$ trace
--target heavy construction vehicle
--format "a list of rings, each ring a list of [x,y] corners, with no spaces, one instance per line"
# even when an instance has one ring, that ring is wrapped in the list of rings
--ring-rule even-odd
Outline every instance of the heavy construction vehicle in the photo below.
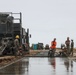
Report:
[[[16,36],[18,35],[19,36],[19,40],[18,38],[20,45],[27,43],[25,42],[27,41],[28,44],[28,40],[27,40],[29,38],[28,35],[25,34],[29,32],[26,32],[24,28],[22,26],[22,13],[21,12],[19,13],[5,12],[0,12],[0,55],[11,53],[14,54],[14,51],[11,50],[12,45],[14,48],[13,44]],[[26,37],[27,35],[27,38]]]

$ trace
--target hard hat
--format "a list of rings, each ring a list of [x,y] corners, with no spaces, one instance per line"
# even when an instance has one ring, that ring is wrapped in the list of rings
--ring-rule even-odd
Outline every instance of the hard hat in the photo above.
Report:
[[[16,35],[16,38],[19,39],[19,35]]]

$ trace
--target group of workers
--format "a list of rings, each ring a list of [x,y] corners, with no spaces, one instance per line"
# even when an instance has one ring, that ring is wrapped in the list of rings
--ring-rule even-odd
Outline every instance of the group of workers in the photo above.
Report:
[[[74,42],[72,38],[70,42],[70,40],[68,36],[65,42],[65,44],[61,44],[61,47],[62,51],[60,53],[66,52],[68,54],[66,55],[72,54],[73,57],[73,54]],[[57,44],[56,39],[55,37],[51,43],[50,49],[55,53]],[[14,42],[15,50],[18,50],[20,46],[19,43],[19,39],[18,41],[19,37],[17,34],[15,41],[14,39]],[[27,46],[26,44],[25,46]]]
[[[61,53],[66,52],[68,56],[69,55],[72,54],[73,57],[73,54],[74,42],[72,38],[70,42],[70,40],[68,36],[65,42],[65,44],[61,44],[61,49],[62,49]],[[51,51],[52,49],[54,53],[56,51],[57,41],[56,43],[56,39],[55,37],[51,43],[51,47],[50,45]]]

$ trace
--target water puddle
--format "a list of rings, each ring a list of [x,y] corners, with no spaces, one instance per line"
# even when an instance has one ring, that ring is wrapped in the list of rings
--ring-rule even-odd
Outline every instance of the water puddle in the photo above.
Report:
[[[0,75],[76,75],[76,69],[75,71],[76,67],[76,62],[69,60],[66,58],[55,58],[41,57],[29,57],[31,58],[26,58],[11,65],[1,70],[0,71]]]

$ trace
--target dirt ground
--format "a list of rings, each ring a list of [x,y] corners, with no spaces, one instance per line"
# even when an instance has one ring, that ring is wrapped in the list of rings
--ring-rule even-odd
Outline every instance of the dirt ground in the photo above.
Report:
[[[20,56],[14,57],[16,56],[3,56],[5,57],[0,57],[0,69],[5,66],[12,63],[21,58]]]

